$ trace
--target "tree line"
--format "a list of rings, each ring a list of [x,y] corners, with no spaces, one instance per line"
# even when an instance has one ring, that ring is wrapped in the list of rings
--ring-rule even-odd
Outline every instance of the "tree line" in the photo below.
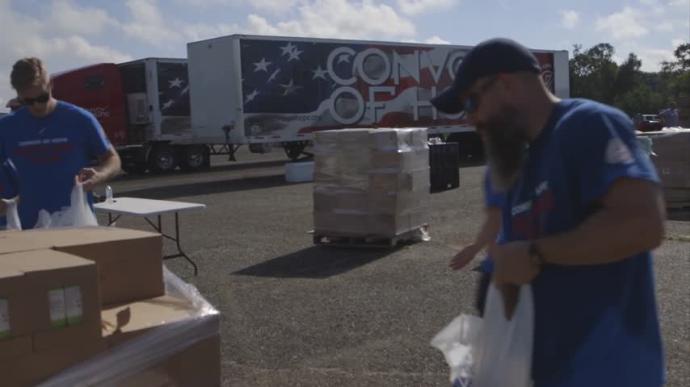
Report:
[[[618,107],[632,117],[640,113],[656,113],[665,108],[669,107],[671,103],[676,103],[686,124],[690,108],[690,43],[681,44],[674,51],[674,60],[663,62],[660,72],[641,72],[642,62],[636,54],[630,53],[625,61],[619,65],[612,59],[616,51],[611,44],[601,43],[585,50],[581,45],[574,45],[573,55],[569,62],[571,97],[588,98]]]

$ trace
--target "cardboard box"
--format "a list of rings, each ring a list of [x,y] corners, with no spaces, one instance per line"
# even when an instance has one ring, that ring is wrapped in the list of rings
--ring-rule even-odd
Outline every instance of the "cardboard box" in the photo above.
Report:
[[[220,335],[214,336],[204,339],[168,357],[156,365],[129,377],[122,381],[121,385],[131,387],[184,387],[188,386],[203,387],[213,387],[220,386],[221,373],[220,366]]]
[[[161,297],[115,306],[111,306],[103,309],[101,315],[103,323],[103,336],[109,348],[162,326],[188,320],[196,314],[195,309],[187,300],[166,295]]]
[[[209,330],[218,331],[219,317],[216,315],[204,317],[210,325],[204,324],[194,325],[201,337],[199,341],[169,354],[157,364],[123,380],[119,385],[148,387],[167,386],[220,386],[220,338],[218,334],[203,339]],[[143,335],[156,335],[156,330],[169,328],[176,324],[199,324],[189,319],[196,317],[197,311],[188,300],[167,295],[152,299],[106,308],[102,312],[104,330],[103,335],[107,346],[116,350],[118,345],[130,342]],[[154,351],[165,350],[165,348],[142,348],[142,351]]]
[[[33,230],[11,233],[0,233],[0,254],[5,253],[49,248],[75,255],[94,261],[98,268],[102,304],[107,305],[160,296],[164,294],[162,267],[162,238],[160,234],[112,227],[90,227],[86,228],[71,228],[40,230]]]
[[[67,254],[52,250],[36,250],[0,255],[0,265],[22,273],[26,284],[19,302],[28,306],[28,313],[27,327],[33,335],[33,351],[42,351],[100,339],[100,303],[97,268],[94,262]]]
[[[67,369],[91,358],[102,352],[106,349],[105,345],[102,339],[88,341],[74,342],[69,345],[38,352],[31,353],[23,356],[18,356],[0,363],[0,374],[4,376],[1,381],[3,387],[18,387],[33,386]]]
[[[0,340],[0,364],[8,359],[12,359],[32,353],[33,349],[32,340],[31,336],[21,336],[17,337],[7,337]]]
[[[0,348],[2,345],[2,339],[21,336],[31,334],[31,323],[30,306],[25,300],[27,288],[27,279],[22,272],[3,264],[0,258]]]

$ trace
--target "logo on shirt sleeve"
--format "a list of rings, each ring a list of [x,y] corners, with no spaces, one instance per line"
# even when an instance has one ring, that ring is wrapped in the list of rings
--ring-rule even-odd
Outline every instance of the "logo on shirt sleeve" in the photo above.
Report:
[[[614,137],[609,140],[606,150],[605,159],[606,163],[611,164],[629,164],[635,162],[631,151],[630,150],[621,139],[617,137]]]

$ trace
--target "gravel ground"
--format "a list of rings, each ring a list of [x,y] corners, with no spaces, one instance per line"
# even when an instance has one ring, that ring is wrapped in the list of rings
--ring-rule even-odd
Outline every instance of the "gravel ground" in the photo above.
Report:
[[[432,195],[431,242],[409,245],[392,250],[338,249],[313,246],[309,232],[312,228],[312,183],[290,184],[283,180],[283,154],[252,155],[243,151],[239,155],[240,161],[231,164],[217,157],[211,170],[203,173],[126,177],[112,184],[116,196],[131,196],[199,202],[209,206],[205,211],[182,214],[183,248],[199,263],[200,273],[196,278],[184,260],[167,261],[167,266],[187,281],[194,283],[213,305],[221,311],[223,386],[299,385],[304,386],[415,386],[448,385],[448,370],[441,353],[429,346],[429,339],[460,312],[473,312],[473,294],[478,276],[474,271],[452,272],[446,266],[457,245],[470,242],[481,220],[481,166],[461,168],[461,188]],[[667,241],[655,252],[658,295],[668,372],[668,386],[690,386],[690,244],[690,214],[674,213],[667,224]],[[122,219],[118,226],[148,229],[142,220]]]

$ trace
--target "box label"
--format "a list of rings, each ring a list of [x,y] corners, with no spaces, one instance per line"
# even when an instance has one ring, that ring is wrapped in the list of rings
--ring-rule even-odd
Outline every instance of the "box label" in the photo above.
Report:
[[[67,325],[67,321],[65,299],[65,294],[64,289],[60,288],[51,290],[48,294],[49,302],[51,324],[55,327],[64,327]]]
[[[68,325],[76,325],[81,323],[83,315],[82,297],[81,288],[78,286],[73,286],[65,288],[66,317]]]
[[[10,336],[10,319],[8,303],[7,299],[0,299],[0,338],[4,338]]]

